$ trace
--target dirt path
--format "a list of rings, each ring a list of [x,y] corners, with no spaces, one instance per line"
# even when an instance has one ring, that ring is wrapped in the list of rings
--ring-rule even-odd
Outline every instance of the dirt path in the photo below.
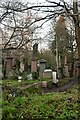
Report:
[[[70,89],[74,84],[78,83],[78,80],[76,79],[74,79],[70,81],[62,86],[58,87],[60,86],[53,85],[49,88],[50,87],[44,88],[43,89],[43,93],[56,92],[60,92]]]

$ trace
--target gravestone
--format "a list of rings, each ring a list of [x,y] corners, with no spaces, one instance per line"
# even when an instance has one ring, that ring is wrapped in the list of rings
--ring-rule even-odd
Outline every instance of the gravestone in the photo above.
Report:
[[[43,78],[43,73],[45,69],[46,60],[42,59],[39,61],[40,70],[39,73],[40,78]]]
[[[58,81],[57,77],[57,73],[56,72],[52,72],[52,82],[56,84]]]
[[[13,57],[10,57],[10,56],[6,58],[6,75],[8,78],[13,76],[12,72],[13,62]]]
[[[50,78],[51,80],[52,76],[52,70],[50,69],[45,69],[43,73],[43,77],[46,78]]]

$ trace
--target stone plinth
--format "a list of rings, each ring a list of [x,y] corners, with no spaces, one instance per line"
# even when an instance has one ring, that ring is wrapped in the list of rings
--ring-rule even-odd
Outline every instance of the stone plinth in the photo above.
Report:
[[[32,58],[31,63],[31,72],[37,72],[37,62],[36,58]]]

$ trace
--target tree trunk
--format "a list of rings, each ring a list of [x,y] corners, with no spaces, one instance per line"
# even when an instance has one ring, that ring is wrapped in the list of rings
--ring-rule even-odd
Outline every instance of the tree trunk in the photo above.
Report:
[[[79,18],[78,5],[78,1],[77,0],[73,0],[73,9],[74,17],[75,31],[76,41],[78,49],[78,60],[79,60],[78,64],[77,68],[78,66],[78,76],[76,76],[80,78],[80,33],[79,22]]]

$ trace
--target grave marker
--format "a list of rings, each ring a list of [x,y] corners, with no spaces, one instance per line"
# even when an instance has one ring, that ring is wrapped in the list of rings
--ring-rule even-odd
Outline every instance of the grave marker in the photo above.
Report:
[[[13,62],[13,57],[8,56],[6,59],[7,60],[6,63],[6,74],[8,78],[13,76],[12,72]]]
[[[56,84],[58,81],[56,72],[52,72],[52,82]]]
[[[42,59],[39,61],[40,66],[39,64],[40,68],[39,74],[40,78],[43,78],[43,73],[45,69],[46,60]]]

